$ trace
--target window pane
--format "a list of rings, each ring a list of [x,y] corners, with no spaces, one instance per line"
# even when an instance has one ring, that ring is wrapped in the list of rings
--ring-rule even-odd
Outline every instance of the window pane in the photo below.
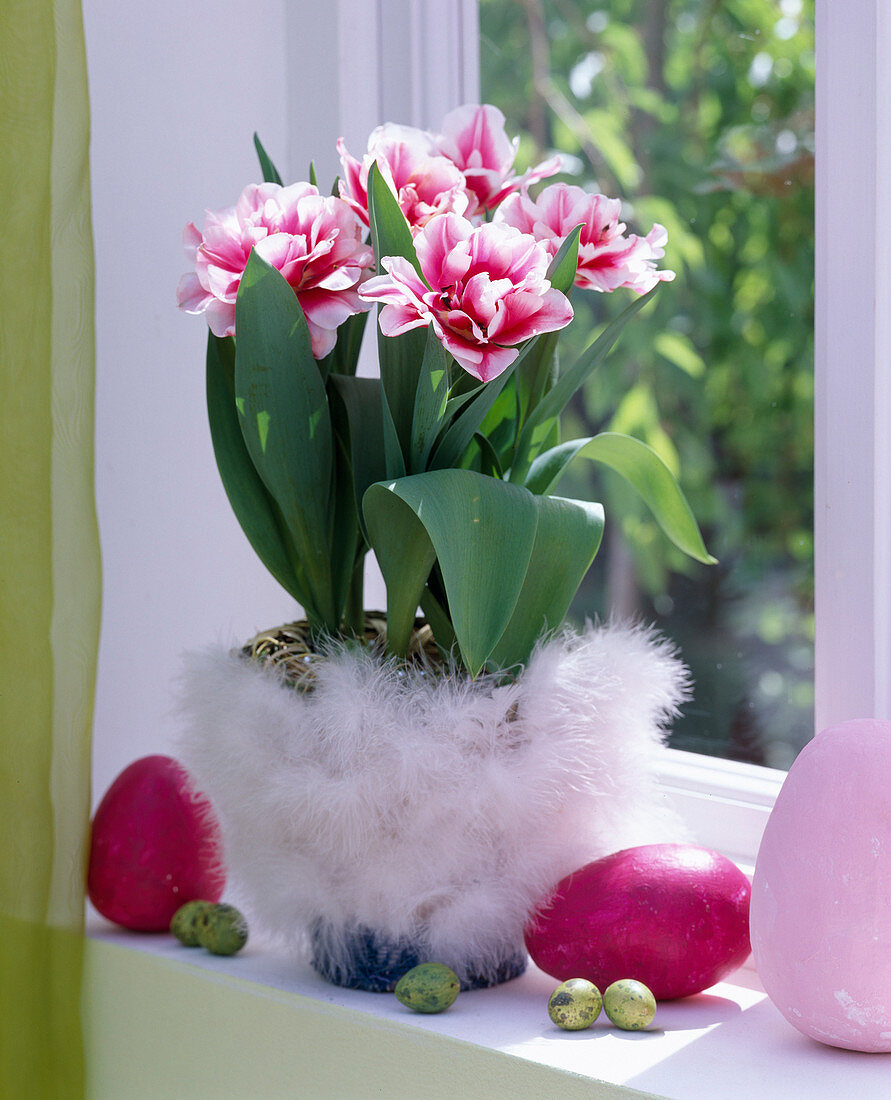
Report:
[[[521,134],[521,162],[533,163],[555,150],[563,153],[563,180],[622,199],[629,231],[643,235],[658,221],[669,234],[664,265],[678,272],[637,324],[628,327],[616,352],[575,401],[564,424],[567,438],[611,428],[643,438],[676,470],[719,566],[702,568],[673,549],[623,483],[581,464],[563,482],[561,491],[604,500],[607,517],[606,542],[574,606],[574,615],[638,615],[677,641],[695,679],[695,695],[672,734],[675,747],[784,768],[813,733],[813,132],[814,72],[813,0],[480,0],[482,97],[506,112],[509,132]],[[628,304],[630,291],[605,295],[575,291],[576,320],[560,351],[566,361],[589,342],[592,332]]]

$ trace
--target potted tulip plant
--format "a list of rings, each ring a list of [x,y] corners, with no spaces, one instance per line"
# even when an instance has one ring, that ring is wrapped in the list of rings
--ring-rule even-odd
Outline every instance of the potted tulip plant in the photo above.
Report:
[[[558,183],[532,197],[529,187],[557,171],[556,160],[514,176],[515,149],[494,106],[463,106],[447,116],[438,134],[390,124],[376,129],[361,162],[338,143],[343,170],[335,195],[322,195],[314,179],[286,186],[257,140],[265,182],[247,187],[234,208],[207,215],[202,231],[189,224],[183,239],[194,268],[180,283],[179,304],[208,319],[207,398],[214,453],[233,510],[260,559],[305,612],[305,621],[262,633],[241,651],[192,655],[185,676],[183,757],[220,816],[230,872],[255,923],[306,945],[316,970],[337,983],[382,990],[418,961],[445,961],[468,987],[504,980],[523,969],[522,928],[537,900],[569,870],[618,847],[675,836],[653,779],[666,723],[687,691],[686,672],[669,647],[641,628],[611,624],[568,630],[563,618],[600,545],[605,515],[600,504],[557,496],[553,492],[569,463],[584,457],[617,471],[643,497],[670,540],[699,561],[712,561],[673,473],[645,443],[613,432],[561,442],[559,415],[670,272],[657,268],[667,235],[658,225],[643,238],[626,233],[617,200]],[[572,321],[572,290],[631,291],[631,303],[567,368],[556,369],[557,334]],[[357,362],[368,311],[377,303],[380,378],[356,377]],[[387,586],[386,615],[364,610],[362,580],[368,551],[376,556]]]

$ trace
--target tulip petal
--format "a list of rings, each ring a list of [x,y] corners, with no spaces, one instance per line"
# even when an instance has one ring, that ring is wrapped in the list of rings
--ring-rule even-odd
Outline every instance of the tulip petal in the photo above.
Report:
[[[493,224],[506,224],[531,235],[553,254],[577,224],[582,226],[579,242],[579,261],[575,281],[577,286],[604,292],[626,287],[640,294],[648,292],[658,282],[674,279],[674,272],[657,270],[655,263],[663,257],[667,234],[662,226],[656,224],[644,238],[625,234],[626,226],[620,221],[621,201],[598,194],[590,194],[576,186],[558,183],[543,189],[535,201],[524,194],[508,196],[496,212]]]
[[[177,289],[177,303],[180,309],[188,313],[195,314],[204,311],[211,300],[213,296],[206,291],[199,281],[197,275],[193,273],[189,273],[182,276]]]
[[[350,300],[346,296],[328,292],[318,289],[313,289],[299,295],[300,304],[308,323],[312,321],[316,327],[334,330],[357,311]]]
[[[541,295],[535,295],[528,292],[519,291],[502,298],[498,304],[498,310],[489,330],[490,337],[506,344],[514,344],[540,334],[561,329],[572,320],[573,310],[567,298],[560,292],[552,289]]]
[[[574,315],[565,295],[551,287],[545,276],[550,259],[548,251],[531,236],[505,224],[491,223],[475,227],[452,212],[432,218],[415,236],[415,250],[430,287],[425,286],[411,263],[403,257],[385,257],[382,262],[387,274],[370,279],[358,292],[361,299],[385,303],[380,316],[381,331],[389,337],[431,323],[438,338],[463,369],[483,380],[498,376],[517,358],[518,349],[501,345],[518,344],[535,335],[563,327]]]
[[[362,224],[347,202],[332,196],[322,196],[313,184],[301,182],[284,187],[273,182],[246,186],[234,207],[207,213],[202,232],[189,222],[183,234],[184,249],[196,268],[179,283],[178,302],[188,312],[203,312],[215,336],[234,335],[235,301],[247,261],[253,250],[279,272],[295,293],[304,310],[313,316],[313,352],[332,347],[337,327],[349,317],[368,308],[358,295],[358,289],[370,274],[374,263],[372,252],[362,239]]]
[[[492,280],[483,273],[478,273],[467,282],[462,297],[462,306],[470,309],[472,313],[484,327],[488,327],[496,313],[496,309],[500,301],[514,289],[512,282],[506,278]]]
[[[372,164],[376,164],[380,174],[396,197],[400,208],[413,231],[424,225],[434,216],[450,211],[462,214],[470,207],[472,197],[468,191],[463,173],[450,159],[440,154],[434,136],[426,131],[408,126],[386,124],[375,128],[369,139],[367,152],[360,163],[348,153],[342,139],[336,144],[345,175],[340,183],[340,195],[368,226],[368,176]]]
[[[419,314],[408,305],[388,304],[381,309],[379,321],[381,332],[388,337],[397,336],[412,329],[424,327],[428,324],[428,319],[424,316]]]
[[[509,139],[505,129],[505,117],[499,109],[489,104],[478,105],[466,104],[451,111],[444,120],[438,143],[439,150],[462,170],[468,188],[482,208],[493,209],[507,195],[560,170],[561,162],[559,157],[551,158],[520,176],[510,177],[519,144],[519,138]]]
[[[315,359],[322,359],[333,350],[337,339],[336,328],[323,328],[313,323],[307,315],[307,326],[309,330],[312,352]]]
[[[197,256],[197,251],[198,247],[202,242],[202,235],[193,222],[188,222],[184,229],[182,239],[183,247],[186,258],[191,264],[195,263]]]
[[[457,215],[448,213],[430,220],[425,232],[419,233],[415,239],[415,248],[422,271],[430,286],[435,289],[448,287],[461,280],[470,267],[471,260],[468,248],[462,247],[474,231],[471,223]]]
[[[231,336],[235,334],[235,303],[224,302],[212,297],[204,313],[209,327],[214,335],[220,337]]]

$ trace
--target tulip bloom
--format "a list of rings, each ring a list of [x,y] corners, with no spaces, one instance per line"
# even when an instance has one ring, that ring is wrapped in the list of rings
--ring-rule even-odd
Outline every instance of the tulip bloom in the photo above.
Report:
[[[415,247],[423,279],[409,261],[401,257],[384,257],[381,262],[387,274],[370,279],[359,292],[365,300],[384,302],[379,319],[382,334],[393,337],[411,329],[431,324],[437,337],[463,369],[485,383],[500,374],[519,356],[515,345],[534,336],[563,328],[572,319],[573,311],[566,296],[552,287],[546,277],[550,259],[547,251],[530,236],[508,226],[491,223],[476,227],[459,215],[447,214],[432,218],[414,238]]]
[[[463,175],[453,163],[439,154],[432,135],[420,129],[390,123],[376,128],[369,137],[368,150],[361,163],[349,154],[341,137],[336,145],[344,173],[339,185],[340,197],[349,204],[364,224],[368,225],[368,207],[367,186],[370,167],[374,162],[394,194],[410,226],[415,231],[436,215],[451,211],[462,214],[467,210],[470,200]]]
[[[235,335],[235,306],[238,287],[252,249],[282,274],[295,293],[308,323],[313,354],[318,360],[328,354],[336,343],[336,328],[350,316],[370,308],[359,298],[358,287],[374,270],[373,252],[362,240],[362,228],[349,206],[338,198],[321,196],[317,188],[308,183],[297,183],[287,187],[268,183],[247,186],[234,207],[207,213],[202,232],[189,222],[183,234],[184,251],[196,270],[182,277],[177,294],[179,307],[190,314],[204,313],[211,331],[219,337]]]
[[[560,167],[560,157],[551,158],[520,176],[511,176],[520,138],[509,139],[506,133],[504,114],[493,105],[464,105],[452,111],[445,117],[437,144],[440,152],[451,160],[463,173],[468,188],[474,195],[479,208],[489,210],[495,207],[509,194],[556,173]]]
[[[656,269],[656,262],[663,258],[667,231],[656,223],[646,237],[625,234],[626,225],[619,221],[621,201],[598,194],[591,194],[576,186],[559,183],[546,187],[534,201],[526,193],[510,195],[496,211],[495,220],[531,234],[554,255],[562,242],[578,224],[582,225],[579,246],[579,260],[575,282],[579,287],[608,293],[624,286],[640,294],[648,292],[660,281],[674,280],[674,271]]]

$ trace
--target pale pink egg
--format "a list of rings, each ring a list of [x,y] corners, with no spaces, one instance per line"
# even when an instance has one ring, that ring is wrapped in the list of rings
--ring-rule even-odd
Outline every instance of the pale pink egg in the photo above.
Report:
[[[803,749],[791,768],[767,824],[757,860],[752,893],[752,945],[759,976],[772,1001],[789,1022],[806,1035],[830,1045],[867,1052],[891,1052],[891,721],[855,720],[827,729]]]
[[[106,918],[129,929],[141,931],[166,931],[176,910],[187,901],[199,899],[217,902],[226,886],[219,827],[208,799],[196,792],[185,769],[169,756],[153,755],[139,759],[125,769],[106,792],[93,818],[87,891],[94,906]]]

